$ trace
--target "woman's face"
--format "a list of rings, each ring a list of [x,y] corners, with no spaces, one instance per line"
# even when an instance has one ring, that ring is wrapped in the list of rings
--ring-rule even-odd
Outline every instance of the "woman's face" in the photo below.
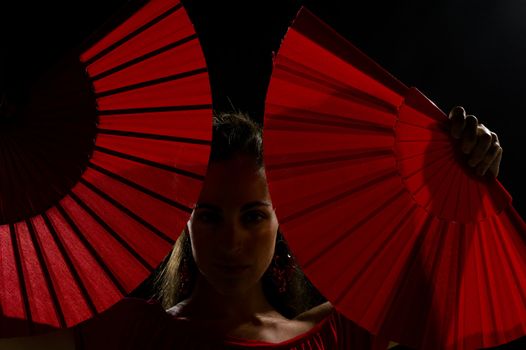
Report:
[[[271,201],[263,168],[258,168],[248,156],[240,155],[230,160],[211,162],[199,199],[188,223],[188,228],[192,246],[193,255],[200,272],[216,291],[224,295],[234,295],[242,293],[257,284],[268,267],[273,257],[278,226],[277,219]]]

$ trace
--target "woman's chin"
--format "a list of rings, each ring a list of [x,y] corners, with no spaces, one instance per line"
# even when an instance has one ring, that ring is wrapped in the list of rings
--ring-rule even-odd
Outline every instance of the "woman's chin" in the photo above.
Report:
[[[216,290],[220,295],[231,297],[236,296],[240,296],[244,295],[257,285],[257,281],[249,280],[247,278],[243,278],[239,276],[227,278],[226,277],[216,280],[213,279],[208,281],[212,288]]]

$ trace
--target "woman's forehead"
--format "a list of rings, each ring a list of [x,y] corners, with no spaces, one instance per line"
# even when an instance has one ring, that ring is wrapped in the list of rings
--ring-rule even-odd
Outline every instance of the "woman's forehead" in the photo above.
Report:
[[[212,162],[209,166],[199,201],[210,204],[217,203],[234,203],[243,205],[249,202],[258,201],[270,201],[265,173],[263,168],[257,166],[253,160],[247,157],[238,157],[228,160]]]

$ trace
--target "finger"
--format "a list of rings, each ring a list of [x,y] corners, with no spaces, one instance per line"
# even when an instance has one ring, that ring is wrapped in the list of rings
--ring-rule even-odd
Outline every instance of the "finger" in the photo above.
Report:
[[[497,157],[500,151],[500,146],[499,144],[495,142],[496,143],[492,143],[488,151],[482,160],[478,165],[476,169],[476,171],[477,175],[484,176]]]
[[[490,166],[488,170],[495,178],[497,177],[499,173],[500,165],[502,157],[503,151],[502,147],[499,146],[499,149],[498,149],[496,158]]]
[[[452,136],[456,139],[460,138],[464,129],[466,122],[466,113],[463,107],[459,106],[457,106],[452,109],[449,114],[449,117],[451,121],[451,127],[450,132]]]
[[[491,145],[494,143],[495,139],[492,133],[482,124],[477,127],[476,135],[477,133],[476,140],[476,144],[471,153],[468,162],[468,166],[474,167],[478,165],[483,159],[486,155]]]
[[[466,124],[461,137],[462,143],[461,148],[463,153],[470,154],[475,146],[477,142],[477,131],[478,121],[476,117],[472,115],[468,115],[466,118]]]

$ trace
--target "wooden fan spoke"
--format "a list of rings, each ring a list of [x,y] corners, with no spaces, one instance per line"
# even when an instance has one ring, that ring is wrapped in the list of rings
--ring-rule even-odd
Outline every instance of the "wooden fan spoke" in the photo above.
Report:
[[[374,133],[385,133],[392,134],[392,122],[383,125],[360,118],[358,120],[352,119],[349,115],[341,116],[329,114],[317,111],[274,105],[269,105],[267,111],[274,116],[265,126],[268,130],[290,130],[290,128],[295,128],[298,130],[313,130],[322,127],[324,130],[338,132],[358,130],[368,131]]]
[[[13,225],[0,225],[0,249],[2,256],[2,260],[0,266],[1,279],[0,290],[2,312],[5,317],[22,319],[26,318],[25,296],[26,294],[24,289],[23,278],[19,277],[20,265],[18,250],[16,243],[16,238]]]
[[[140,89],[157,85],[169,82],[173,82],[182,79],[205,73],[207,72],[207,68],[198,68],[192,70],[172,75],[165,75],[161,78],[144,81],[135,84],[122,86],[109,90],[103,90],[97,93],[96,96],[99,99],[114,95],[123,93],[138,89]]]
[[[182,224],[183,218],[187,216],[185,212],[166,203],[134,189],[124,184],[120,184],[111,178],[99,173],[94,170],[88,169],[80,183],[88,187],[93,191],[119,209],[152,231],[157,233],[161,237],[165,238],[167,242],[174,243],[174,238],[180,233],[175,231],[175,227]],[[162,218],[168,215],[175,222],[168,222]],[[145,208],[146,204],[149,206]]]
[[[374,104],[364,104],[358,99],[352,100],[348,99],[347,96],[335,93],[328,96],[327,91],[305,87],[292,81],[284,80],[275,88],[268,92],[272,94],[268,97],[272,102],[269,106],[276,106],[280,107],[284,106],[291,107],[301,106],[305,110],[323,111],[328,114],[349,117],[354,120],[373,121],[381,125],[389,125],[394,126],[395,120],[395,116],[392,110],[382,105]],[[296,92],[290,95],[290,91]]]
[[[207,74],[202,73],[197,75],[188,76],[180,80],[170,81],[119,93],[117,94],[98,98],[97,101],[100,111],[113,110],[118,110],[169,107],[174,106],[197,105],[205,103],[209,103],[209,93],[208,78]]]
[[[339,55],[330,50],[325,47],[325,43],[318,41],[312,37],[308,37],[298,31],[290,31],[287,34],[288,46],[287,48],[289,60],[294,61],[299,61],[326,75],[343,82],[348,85],[353,85],[359,88],[363,92],[381,99],[392,106],[398,106],[405,90],[399,82],[393,83],[393,86],[385,86],[381,80],[385,77],[372,76],[353,65],[349,65],[345,60],[351,59],[363,54],[356,52],[344,55]],[[309,60],[303,59],[305,52],[309,52]]]
[[[282,80],[284,85],[288,83],[296,85],[296,87],[311,90],[311,93],[320,92],[336,97],[356,102],[357,104],[362,105],[385,112],[396,113],[397,106],[386,101],[361,89],[361,86],[351,85],[356,82],[356,77],[352,76],[347,80],[336,80],[333,76],[322,73],[319,67],[307,67],[302,65],[301,61],[290,61],[289,63],[285,57],[277,66],[278,69],[273,79]]]
[[[210,112],[207,108],[206,110],[171,111],[156,113],[132,114],[101,116],[98,127],[100,129],[127,131],[132,132],[179,137],[190,140],[199,140],[199,142],[210,144],[210,131],[201,126],[210,120]]]
[[[182,4],[178,1],[152,1],[145,5],[140,11],[120,25],[90,48],[81,55],[81,61],[89,65],[115,50],[124,44],[153,27],[168,17],[182,9]]]
[[[155,113],[164,112],[190,111],[199,110],[211,110],[211,104],[196,104],[194,105],[179,105],[156,107],[146,107],[136,108],[118,109],[114,109],[104,110],[99,112],[101,116],[115,116],[129,114]]]
[[[64,310],[64,316],[68,326],[76,324],[96,313],[96,308],[93,301],[84,285],[75,265],[74,264],[65,247],[63,242],[55,230],[48,216],[45,213],[40,216],[35,217],[31,219],[37,231],[41,238],[40,241],[44,248],[43,250],[48,257],[48,266],[59,295],[63,296],[59,300]]]
[[[155,263],[156,259],[162,259],[164,256],[162,252],[169,248],[174,243],[173,239],[156,228],[141,217],[124,207],[113,198],[101,192],[91,184],[87,183],[78,185],[71,197],[85,211],[96,221],[102,226],[106,228],[107,234],[113,235],[118,242],[140,262],[145,267],[151,270],[151,266]],[[136,252],[141,250],[141,255]],[[105,204],[105,208],[100,206]]]
[[[61,202],[64,209],[68,214],[77,224],[79,229],[83,232],[86,240],[106,263],[108,268],[119,281],[125,290],[131,290],[136,287],[138,283],[148,276],[155,269],[137,252],[139,247],[130,245],[127,240],[120,235],[76,195],[72,193],[71,198],[67,197]],[[79,221],[80,218],[84,219]]]
[[[330,171],[334,172],[343,171],[348,167],[351,174],[345,173],[339,173],[338,179],[370,172],[379,169],[392,169],[394,164],[392,157],[392,151],[379,149],[381,150],[343,150],[333,151],[311,152],[289,154],[269,155],[266,158],[270,164],[266,169],[271,172],[277,181],[298,176],[313,175],[317,173]],[[364,169],[362,173],[356,174],[357,171],[364,167],[362,161],[366,159],[372,161],[370,165]]]
[[[130,160],[139,163],[155,167],[200,180],[205,179],[203,175],[194,171],[202,171],[204,167],[203,154],[208,150],[207,146],[202,145],[173,143],[165,141],[142,139],[140,143],[130,137],[124,137],[104,135],[99,135],[98,142],[101,146],[95,147],[96,151]]]
[[[402,252],[407,237],[402,238],[397,232],[402,226],[411,224],[409,214],[414,212],[416,208],[405,194],[397,195],[383,210],[377,212],[366,222],[362,222],[351,229],[347,229],[347,233],[340,243],[334,247],[331,254],[339,257],[341,269],[338,273],[343,276],[354,276],[351,280],[336,277],[327,292],[340,302],[353,290],[353,293],[358,293],[364,297],[364,310],[353,310],[357,312],[364,312],[374,296],[370,291],[386,288],[385,281],[378,280],[377,275],[385,276],[389,275],[389,270],[397,263],[398,257],[388,253],[392,249],[398,249]],[[372,283],[371,288],[364,288],[364,284]],[[310,271],[316,268],[316,264],[312,264]]]
[[[143,61],[179,45],[185,42],[196,38],[195,32],[185,12],[179,10],[181,7],[176,5],[172,10],[168,11],[166,16],[160,16],[153,21],[155,25],[137,33],[132,37],[127,37],[126,41],[119,41],[118,50],[114,49],[105,53],[104,56],[100,57],[95,61],[91,61],[86,64],[90,76],[96,77],[101,74],[105,74],[114,69],[118,70],[129,65]]]
[[[502,213],[503,220],[498,222],[494,216],[490,220],[493,228],[496,233],[496,243],[499,248],[499,253],[500,257],[503,261],[502,266],[502,272],[506,277],[506,282],[508,283],[503,284],[503,288],[509,288],[512,297],[514,301],[511,305],[515,305],[515,307],[521,307],[526,308],[526,272],[515,267],[520,260],[521,256],[524,252],[524,247],[517,243],[517,237],[510,237],[504,234],[509,230],[509,223],[505,213]]]
[[[417,174],[418,173],[427,172],[429,167],[433,166],[437,163],[444,164],[448,162],[449,160],[447,156],[451,151],[451,147],[445,146],[431,147],[427,147],[420,144],[412,144],[413,148],[411,153],[407,152],[402,156],[397,156],[397,165],[401,174],[404,178],[408,178]],[[411,148],[408,144],[408,149]]]
[[[24,296],[29,302],[25,305],[27,314],[29,319],[36,323],[45,323],[55,326],[66,325],[57,300],[56,295],[53,290],[46,266],[43,260],[39,245],[33,240],[34,236],[34,231],[28,227],[27,222],[20,222],[14,225],[14,245],[16,245],[16,255],[18,255],[20,272],[18,273],[22,276],[23,292]],[[53,305],[50,311],[40,307],[39,303],[33,302],[40,299],[41,303]]]
[[[125,294],[126,290],[108,267],[106,263],[92,246],[69,215],[65,209],[60,204],[46,212],[52,226],[60,239],[63,243],[68,255],[76,268],[78,274],[82,280],[82,282],[92,299],[97,311],[100,312],[106,309]]]
[[[197,34],[192,34],[164,46],[120,64],[107,70],[97,74],[93,74],[91,80],[97,90],[104,91],[120,86],[142,83],[141,77],[148,77],[151,81],[156,77],[159,79],[166,75],[171,75],[180,74],[186,71],[194,70],[205,65],[205,62],[201,61],[200,48],[198,44],[191,41],[197,41]],[[181,59],[181,65],[169,65],[168,63],[175,59]]]
[[[137,138],[141,138],[155,140],[169,141],[173,142],[182,143],[195,144],[206,145],[210,145],[210,140],[205,140],[193,138],[188,138],[177,136],[173,136],[154,134],[144,133],[131,131],[121,130],[102,129],[98,129],[99,134],[111,135],[128,137]]]
[[[98,171],[150,196],[167,203],[185,212],[190,212],[195,200],[199,194],[199,185],[201,181],[189,177],[178,175],[166,170],[138,163],[125,159],[102,153],[97,153],[92,159],[89,167]],[[152,182],[152,175],[156,179]]]

